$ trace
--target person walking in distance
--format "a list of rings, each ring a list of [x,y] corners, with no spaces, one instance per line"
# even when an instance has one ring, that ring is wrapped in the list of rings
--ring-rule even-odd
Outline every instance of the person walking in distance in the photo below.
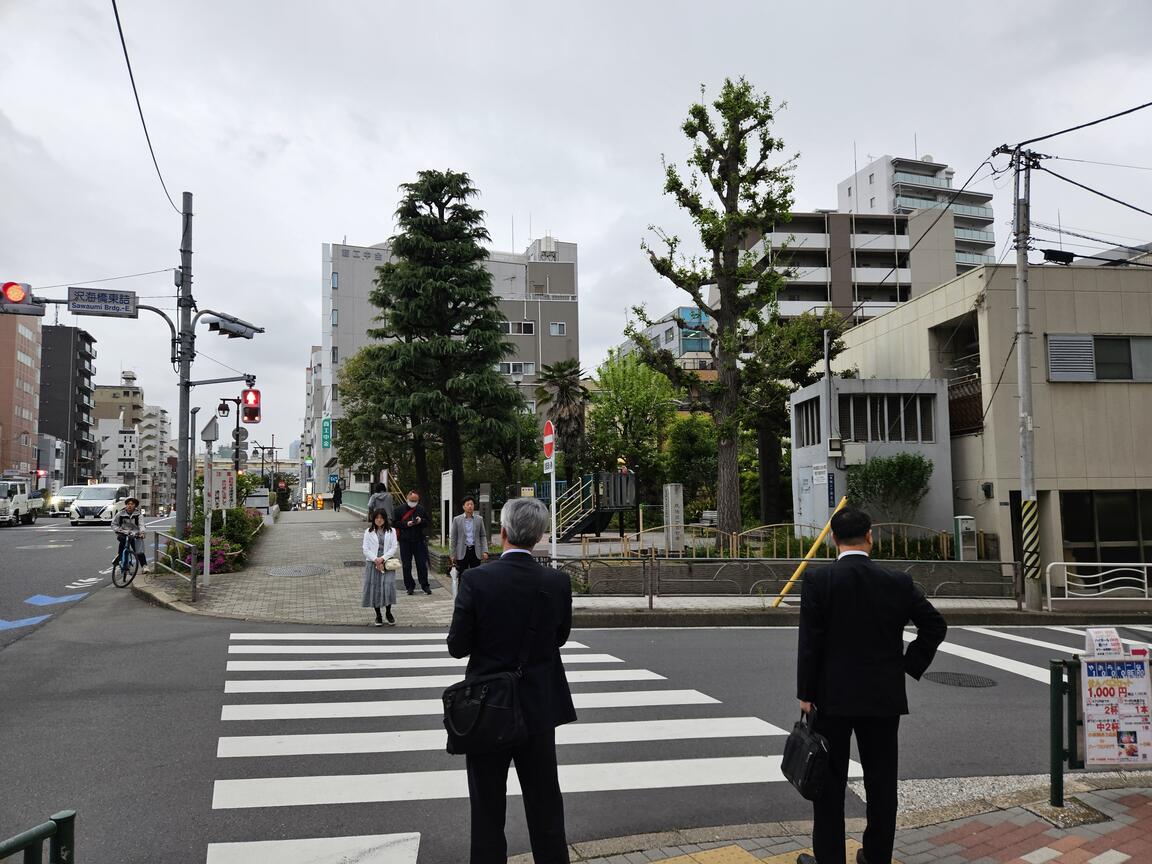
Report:
[[[384,483],[377,483],[374,488],[373,493],[368,500],[366,521],[371,521],[371,515],[378,510],[382,510],[389,514],[393,513],[392,500],[392,496],[388,493],[387,488]]]
[[[337,480],[333,488],[332,495],[333,508],[335,512],[339,512],[342,504],[343,489],[341,481]]]
[[[517,747],[492,753],[465,755],[471,811],[470,864],[503,864],[507,859],[505,828],[507,775],[511,763],[515,763],[535,864],[569,864],[563,805],[556,762],[555,727],[577,720],[559,649],[569,638],[572,616],[571,586],[567,575],[535,563],[531,552],[550,525],[549,509],[536,498],[511,499],[502,507],[500,537],[505,551],[499,559],[484,566],[484,576],[461,581],[447,640],[448,652],[455,658],[470,657],[465,678],[516,670],[519,651],[533,620],[538,622],[519,684],[519,696],[528,739]]]
[[[844,811],[851,738],[854,733],[865,780],[867,825],[856,864],[891,864],[897,816],[898,741],[900,717],[908,712],[904,675],[919,679],[929,666],[947,631],[947,623],[906,573],[882,568],[869,558],[873,543],[870,516],[857,508],[845,507],[831,518],[831,530],[839,554],[835,563],[805,575],[802,591],[798,650],[797,695],[803,713],[815,711],[813,728],[827,738],[830,752],[828,778],[821,796],[814,801],[813,855],[800,853],[796,864],[846,864]],[[917,627],[917,637],[904,649],[904,626],[910,621]]]
[[[390,608],[396,603],[395,572],[387,566],[388,561],[396,558],[398,547],[395,531],[391,528],[385,510],[376,510],[371,513],[371,522],[363,537],[363,552],[366,564],[365,569],[362,606],[375,610],[375,626],[394,625],[395,620]],[[386,619],[381,617],[381,607],[384,608]]]
[[[428,579],[428,556],[425,531],[428,519],[426,511],[420,503],[420,495],[415,491],[410,491],[405,502],[396,508],[394,524],[398,532],[400,553],[403,569],[403,579],[408,595],[414,595],[415,583],[412,577],[412,565],[414,558],[420,586],[426,596],[431,594]]]
[[[450,531],[449,546],[451,565],[457,568],[458,576],[462,579],[464,572],[488,559],[488,544],[487,529],[481,516],[475,514],[475,499],[471,496],[466,496],[462,503],[463,513],[453,519]]]

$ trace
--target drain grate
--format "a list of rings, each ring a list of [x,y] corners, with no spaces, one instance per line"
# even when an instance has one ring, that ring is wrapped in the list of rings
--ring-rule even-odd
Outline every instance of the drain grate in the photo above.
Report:
[[[304,577],[317,576],[328,572],[328,568],[314,565],[297,565],[270,569],[267,574],[277,578]]]
[[[969,688],[984,688],[996,686],[997,682],[993,679],[986,677],[972,674],[949,672],[929,672],[922,677],[942,685]]]
[[[344,561],[343,564],[344,567],[349,568],[355,567],[357,568],[361,567],[365,564],[365,560],[353,560],[349,561]]]

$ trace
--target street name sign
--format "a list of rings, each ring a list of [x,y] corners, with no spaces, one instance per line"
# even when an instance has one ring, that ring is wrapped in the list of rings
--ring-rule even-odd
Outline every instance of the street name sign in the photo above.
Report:
[[[545,474],[553,474],[555,466],[553,458],[546,458],[543,463],[543,470]]]
[[[69,287],[67,308],[70,313],[77,315],[134,318],[138,318],[137,297],[136,292],[76,287]]]

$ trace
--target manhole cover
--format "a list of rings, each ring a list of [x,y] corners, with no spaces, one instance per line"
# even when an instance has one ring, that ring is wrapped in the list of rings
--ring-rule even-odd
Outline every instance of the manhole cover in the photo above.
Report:
[[[292,566],[275,568],[268,571],[268,575],[278,578],[303,577],[317,576],[327,572],[328,568],[314,565],[298,565]]]
[[[928,672],[923,677],[942,685],[970,688],[983,688],[996,686],[997,682],[993,679],[982,676],[963,673],[945,672]]]

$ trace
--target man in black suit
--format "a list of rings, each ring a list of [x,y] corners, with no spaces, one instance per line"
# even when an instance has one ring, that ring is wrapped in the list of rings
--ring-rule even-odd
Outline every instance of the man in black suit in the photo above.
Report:
[[[797,864],[845,864],[844,810],[851,737],[854,732],[865,779],[867,826],[856,864],[891,864],[897,812],[898,734],[900,716],[908,713],[904,674],[918,680],[929,666],[948,629],[945,621],[907,574],[882,568],[871,561],[872,536],[870,516],[857,508],[845,507],[831,518],[831,528],[838,551],[837,562],[804,577],[799,634],[797,697],[805,714],[816,708],[815,729],[828,738],[830,753],[829,777],[822,796],[814,802],[813,856],[801,853]],[[910,621],[917,627],[917,638],[904,650],[904,626]]]
[[[471,805],[471,864],[504,864],[507,857],[505,826],[507,774],[511,761],[516,765],[535,864],[569,864],[562,799],[556,762],[555,727],[577,719],[559,650],[569,637],[572,617],[571,585],[566,574],[536,564],[531,553],[550,523],[548,508],[535,497],[508,500],[501,512],[502,557],[482,567],[483,577],[461,581],[447,642],[452,657],[470,657],[465,678],[514,670],[536,606],[537,629],[519,685],[519,695],[529,738],[524,744],[509,750],[483,755],[467,754],[466,763]]]
[[[425,530],[428,522],[428,515],[420,500],[419,494],[414,489],[408,493],[405,503],[400,504],[394,511],[393,523],[398,533],[398,542],[403,572],[403,580],[408,595],[414,595],[415,583],[412,576],[412,566],[414,558],[420,586],[424,594],[430,595],[431,591],[428,579],[428,554]]]

